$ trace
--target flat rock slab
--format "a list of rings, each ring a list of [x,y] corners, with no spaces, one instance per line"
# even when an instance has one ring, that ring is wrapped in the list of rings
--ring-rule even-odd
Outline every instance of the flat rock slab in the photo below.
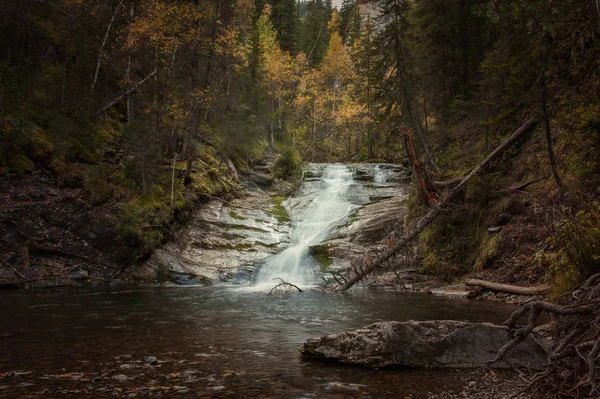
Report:
[[[351,364],[369,367],[401,366],[423,368],[473,368],[487,366],[487,362],[495,357],[497,352],[507,341],[507,327],[485,323],[470,323],[455,321],[410,321],[406,322],[383,322],[375,323],[361,329],[309,339],[298,349],[303,355],[335,360]],[[547,353],[533,338],[529,337],[512,350],[507,358],[513,364],[528,367],[538,367],[547,361]],[[510,366],[504,362],[499,362],[492,367],[505,368]]]
[[[430,289],[428,292],[434,296],[438,296],[452,298],[460,298],[467,299],[474,298],[478,295],[476,291],[472,291],[456,289],[451,289],[440,288],[436,289]]]

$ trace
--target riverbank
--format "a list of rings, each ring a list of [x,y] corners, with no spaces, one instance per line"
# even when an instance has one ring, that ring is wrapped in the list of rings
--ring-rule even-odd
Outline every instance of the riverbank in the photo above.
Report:
[[[152,185],[145,191],[133,189],[122,179],[126,166],[122,159],[125,154],[111,154],[102,165],[72,164],[68,180],[64,175],[59,178],[53,173],[42,170],[23,176],[0,176],[0,287],[6,289],[107,284],[115,282],[131,283],[119,276],[129,268],[134,268],[150,256],[160,244],[172,240],[176,232],[188,223],[194,208],[214,198],[220,198],[224,201],[243,195],[245,187],[256,187],[249,174],[241,182],[231,162],[208,155],[198,158],[193,166],[189,185],[183,185],[183,169],[178,165],[171,165],[169,172],[173,179]],[[97,177],[102,170],[105,175],[101,179]]]

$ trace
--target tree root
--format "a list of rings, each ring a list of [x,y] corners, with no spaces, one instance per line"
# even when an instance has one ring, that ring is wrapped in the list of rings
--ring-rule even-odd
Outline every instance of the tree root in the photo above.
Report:
[[[508,327],[510,340],[498,352],[495,358],[489,362],[490,365],[503,360],[507,353],[524,340],[532,333],[540,316],[545,313],[554,316],[556,323],[552,333],[554,344],[546,365],[541,372],[531,376],[527,390],[533,389],[544,394],[544,397],[558,396],[562,393],[582,397],[596,398],[600,396],[599,387],[600,383],[597,371],[600,352],[600,273],[590,277],[573,291],[565,304],[560,305],[544,301],[532,301],[525,304],[518,310],[514,312],[504,324]],[[517,320],[528,314],[527,324],[517,328]]]

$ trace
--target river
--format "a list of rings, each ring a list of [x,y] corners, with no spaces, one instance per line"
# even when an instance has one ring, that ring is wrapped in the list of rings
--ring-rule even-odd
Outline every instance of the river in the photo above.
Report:
[[[482,301],[441,299],[423,294],[410,294],[394,291],[365,289],[343,294],[324,293],[314,290],[298,293],[268,294],[234,287],[206,288],[190,287],[108,292],[80,291],[50,292],[36,295],[18,294],[0,296],[0,397],[18,398],[83,397],[126,397],[130,394],[147,395],[165,392],[174,397],[231,397],[327,398],[348,397],[367,398],[426,397],[426,393],[455,388],[464,372],[451,372],[412,370],[369,370],[306,360],[297,353],[298,346],[310,337],[361,327],[380,320],[406,320],[447,319],[500,322],[513,310],[514,306]],[[143,364],[143,356],[156,356],[159,364],[152,366]]]

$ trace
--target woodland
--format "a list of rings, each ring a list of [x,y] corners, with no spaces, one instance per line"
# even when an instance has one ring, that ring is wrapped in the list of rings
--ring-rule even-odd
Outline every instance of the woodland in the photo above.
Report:
[[[531,378],[539,392],[564,398],[598,394],[597,362],[600,345],[600,91],[600,3],[594,0],[359,0],[343,0],[339,11],[327,0],[0,0],[0,175],[3,191],[39,188],[42,180],[60,189],[74,189],[87,210],[98,210],[119,242],[114,259],[120,266],[143,259],[187,219],[194,204],[215,196],[224,198],[243,195],[238,177],[274,155],[278,179],[298,178],[302,163],[314,161],[403,163],[411,167],[416,181],[408,203],[406,227],[420,237],[410,243],[418,253],[422,270],[451,282],[469,273],[481,273],[488,279],[524,285],[546,283],[551,289],[549,296],[560,305],[536,301],[523,309],[531,312],[529,324],[516,332],[517,339],[530,333],[541,311],[556,313],[561,327],[555,332],[561,343],[547,369]],[[27,256],[22,249],[4,248],[3,268]],[[0,192],[3,224],[12,224],[10,198]],[[509,138],[511,144],[481,165],[480,161]],[[372,270],[402,248],[390,244],[389,257],[366,266]],[[40,249],[23,231],[31,252]],[[117,244],[105,243],[106,253]],[[478,174],[468,174],[479,163]]]

